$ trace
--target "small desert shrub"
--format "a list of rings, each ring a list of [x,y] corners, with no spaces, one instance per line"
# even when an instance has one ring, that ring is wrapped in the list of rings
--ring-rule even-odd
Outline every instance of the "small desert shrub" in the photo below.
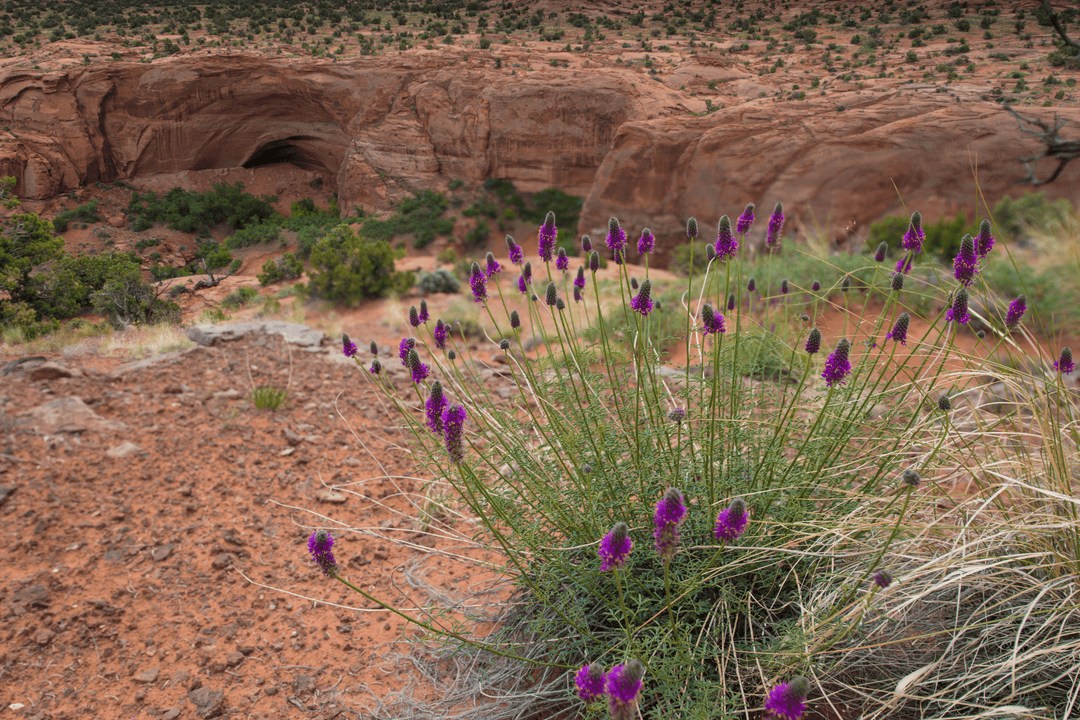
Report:
[[[417,284],[418,288],[425,294],[440,293],[456,293],[460,292],[460,282],[452,273],[445,269],[440,268],[431,273],[422,273]]]
[[[260,386],[253,389],[251,395],[251,401],[256,408],[261,409],[278,410],[286,401],[288,394],[286,389],[273,386]]]

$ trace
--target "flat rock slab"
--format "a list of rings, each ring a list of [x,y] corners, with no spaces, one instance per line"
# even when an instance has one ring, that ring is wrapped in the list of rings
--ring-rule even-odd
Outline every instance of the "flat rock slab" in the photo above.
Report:
[[[196,706],[196,715],[201,718],[210,718],[215,717],[221,714],[223,710],[224,700],[224,692],[221,690],[214,690],[204,687],[191,691],[188,695],[188,700]]]
[[[75,433],[91,431],[121,431],[127,427],[124,423],[104,418],[97,414],[78,397],[65,397],[45,403],[15,416],[16,426],[23,430],[42,434]]]
[[[323,345],[331,343],[329,339],[321,332],[302,324],[279,321],[251,321],[216,325],[203,324],[195,326],[187,330],[187,337],[200,345],[211,346],[224,342],[233,341],[249,335],[282,335],[287,342],[308,351],[315,352],[321,351]]]

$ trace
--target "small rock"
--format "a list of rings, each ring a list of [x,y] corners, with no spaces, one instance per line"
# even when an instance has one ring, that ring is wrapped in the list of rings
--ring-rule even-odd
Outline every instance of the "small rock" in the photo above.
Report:
[[[31,369],[27,372],[27,376],[32,380],[38,381],[45,380],[53,380],[61,378],[81,377],[82,373],[78,370],[55,362],[46,362]]]
[[[172,553],[175,548],[175,544],[166,544],[155,548],[151,551],[151,555],[154,561],[159,562],[166,560]]]
[[[176,720],[180,715],[181,711],[179,707],[173,707],[163,712],[164,713],[160,716],[160,720]]]
[[[228,654],[225,659],[225,662],[228,667],[236,667],[245,659],[245,655],[237,650]]]
[[[347,495],[330,489],[321,489],[315,493],[317,499],[323,502],[334,504],[343,504],[348,500]]]
[[[7,499],[15,492],[16,487],[0,486],[0,506],[2,506]]]
[[[66,432],[77,433],[89,431],[121,431],[126,429],[126,425],[121,422],[103,418],[90,409],[80,397],[66,397],[51,401],[16,415],[16,424],[40,434],[56,434]]]
[[[14,602],[29,607],[46,607],[48,604],[50,593],[46,585],[38,584],[34,584],[14,592],[13,598]]]
[[[163,389],[163,393],[168,394],[180,394],[184,392],[181,385],[174,383],[168,385]]]
[[[40,646],[45,646],[49,644],[55,636],[55,634],[51,629],[43,628],[35,632],[34,637],[34,641]]]
[[[215,569],[223,569],[229,566],[232,562],[232,555],[228,553],[220,553],[212,560],[212,567]]]
[[[142,452],[142,448],[134,443],[129,441],[125,441],[105,452],[108,457],[119,459],[138,454]]]
[[[213,394],[214,398],[235,400],[243,397],[243,394],[234,389],[228,389],[230,390],[220,391]]]
[[[286,428],[282,428],[282,433],[289,445],[294,447],[303,442],[304,438],[290,429]]]
[[[213,690],[209,688],[202,687],[188,693],[188,700],[196,706],[196,716],[203,718],[212,718],[222,714],[224,703],[224,692],[221,690]]]
[[[142,671],[133,676],[135,682],[146,684],[156,682],[160,672],[160,668],[150,668]]]
[[[116,215],[109,217],[107,221],[109,225],[115,228],[120,229],[124,228],[127,224],[127,218],[123,215]],[[163,718],[163,720],[171,720],[171,718]],[[180,712],[176,709],[178,714]]]
[[[312,692],[315,688],[315,684],[311,676],[306,674],[298,674],[294,676],[293,687],[294,694],[301,695]]]

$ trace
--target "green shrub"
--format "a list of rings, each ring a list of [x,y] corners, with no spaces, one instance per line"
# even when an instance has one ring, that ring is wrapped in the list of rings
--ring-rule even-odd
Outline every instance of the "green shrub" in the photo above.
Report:
[[[100,220],[97,211],[100,200],[94,199],[83,205],[76,207],[75,209],[63,211],[56,216],[53,221],[53,225],[55,232],[65,232],[68,228],[69,223],[74,220],[78,220],[84,222],[96,222]]]
[[[460,293],[460,282],[453,274],[445,269],[440,268],[431,273],[422,273],[417,284],[418,288],[425,294],[440,293]]]
[[[961,210],[953,220],[942,215],[934,224],[927,224],[924,217],[923,224],[925,239],[922,252],[943,259],[952,260],[959,249],[960,242],[964,234],[978,235],[978,222],[968,224],[965,213]],[[881,241],[887,243],[891,251],[894,255],[901,246],[902,239],[909,226],[910,218],[899,216],[890,216],[871,224],[866,246],[873,252]]]
[[[254,406],[259,409],[278,410],[286,401],[288,394],[287,389],[273,386],[261,386],[252,389],[251,399]]]
[[[426,189],[421,193],[406,199],[388,220],[368,219],[362,226],[360,234],[367,238],[389,242],[399,235],[413,235],[413,246],[419,249],[431,243],[437,235],[449,235],[453,230],[453,222],[439,216],[449,207],[443,195]]]
[[[285,252],[280,259],[268,259],[262,268],[262,273],[256,275],[260,283],[265,286],[282,280],[299,278],[303,273],[303,264],[292,252]]]
[[[225,297],[222,302],[222,307],[230,309],[238,309],[247,305],[256,299],[260,297],[260,293],[255,288],[248,286],[242,286]]]
[[[458,257],[457,253],[454,248],[448,247],[441,252],[440,252],[436,259],[441,264],[447,264],[452,265],[457,261]]]
[[[143,194],[134,191],[127,213],[137,218],[134,227],[136,231],[146,230],[155,222],[160,222],[175,230],[191,233],[205,231],[214,225],[224,223],[235,229],[240,229],[275,215],[272,204],[277,199],[271,196],[257,197],[243,191],[243,183],[237,182],[231,185],[227,183],[214,184],[212,190],[205,193],[194,193],[175,187],[161,198],[150,192]]]
[[[1014,239],[1023,237],[1033,231],[1046,232],[1060,229],[1066,226],[1074,211],[1072,204],[1066,198],[1055,201],[1048,200],[1043,192],[1037,193],[1026,193],[1017,200],[1013,200],[1008,196],[1002,197],[994,207],[993,216],[998,230],[1005,238]]]
[[[332,229],[316,244],[311,253],[311,265],[309,289],[313,296],[351,305],[356,305],[366,299],[384,296],[394,288],[394,252],[388,242],[357,236],[349,227],[342,225]]]
[[[111,279],[98,291],[91,295],[91,301],[96,312],[118,326],[140,323],[180,322],[180,309],[177,303],[160,298],[156,288],[142,280],[141,273],[136,270],[131,270],[118,277]]]

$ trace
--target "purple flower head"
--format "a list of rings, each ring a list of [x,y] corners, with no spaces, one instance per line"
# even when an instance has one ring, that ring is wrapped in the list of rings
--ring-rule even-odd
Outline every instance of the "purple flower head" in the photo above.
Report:
[[[715,245],[710,243],[706,245],[706,255],[707,261],[712,261],[717,257],[717,253],[715,247]]]
[[[822,334],[819,328],[812,328],[809,333],[805,345],[805,351],[810,355],[817,354],[820,350],[822,339]]]
[[[886,336],[887,339],[891,339],[901,344],[906,345],[906,339],[910,323],[910,315],[905,312],[898,317],[892,329]]]
[[[523,294],[527,293],[528,289],[527,279],[524,274],[518,277],[518,287],[519,291]]]
[[[938,401],[938,408],[943,412],[949,412],[952,408],[952,404],[949,395],[944,393],[939,396]]]
[[[1026,295],[1019,295],[1009,306],[1005,322],[1007,328],[1011,329],[1016,327],[1020,322],[1027,309]]]
[[[589,269],[591,273],[595,274],[600,267],[600,260],[599,253],[595,250],[590,253],[589,260]]]
[[[608,225],[608,233],[606,239],[607,247],[614,252],[618,263],[618,254],[626,247],[627,239],[625,232],[621,227],[616,217],[610,217]]]
[[[650,229],[648,228],[644,228],[638,241],[637,249],[640,256],[649,253],[651,253],[655,245],[655,238]]]
[[[651,299],[651,281],[647,279],[642,282],[638,293],[630,302],[631,309],[646,317],[653,308],[653,303]]]
[[[921,221],[921,214],[916,211],[911,216],[909,226],[902,239],[902,247],[914,253],[921,252],[925,238],[925,234],[922,228]]]
[[[918,472],[911,468],[907,468],[902,472],[901,477],[902,482],[909,487],[916,488],[921,484],[921,478],[918,473]]]
[[[546,288],[545,295],[545,301],[548,306],[554,306],[558,298],[557,292],[557,288],[554,282],[549,282]]]
[[[442,418],[442,414],[448,403],[445,397],[441,383],[437,380],[433,382],[430,390],[429,397],[425,405],[425,409],[427,420],[427,425],[431,430],[437,434],[441,434],[443,429]]]
[[[736,299],[734,293],[729,293],[727,300],[726,306],[729,312],[734,311],[736,304]]]
[[[478,302],[485,302],[487,299],[487,293],[486,288],[487,278],[477,262],[473,262],[471,268],[470,279],[469,283],[475,300]]]
[[[628,534],[629,529],[625,522],[618,522],[601,541],[598,551],[599,556],[602,560],[601,571],[608,571],[622,566],[632,549],[632,542]]]
[[[509,350],[511,346],[511,343],[509,339],[503,338],[505,339],[500,340],[499,344],[499,348],[504,352]]]
[[[799,676],[786,683],[779,684],[770,691],[767,698],[765,708],[776,720],[798,720],[805,712],[807,707],[806,699],[810,691],[810,682],[803,677]]]
[[[463,426],[467,415],[463,405],[454,405],[443,411],[442,418],[445,446],[452,462],[457,465],[462,461],[464,456],[462,434]]]
[[[542,260],[549,263],[552,258],[557,236],[557,229],[555,223],[555,214],[549,210],[546,216],[544,222],[539,231],[538,248],[538,252]]]
[[[585,285],[585,281],[584,266],[579,266],[577,273],[573,282],[573,287],[578,290],[584,289]]]
[[[532,279],[532,269],[531,262],[526,262],[523,267],[522,273],[518,281],[518,285],[519,291],[523,293],[523,294],[528,292],[528,287],[531,283]]]
[[[574,302],[581,302],[583,298],[582,292],[578,287],[574,287],[573,292]]]
[[[960,286],[954,294],[951,306],[947,309],[945,317],[947,322],[955,321],[959,324],[966,324],[970,321],[969,308],[969,294],[966,288]]]
[[[516,242],[512,236],[507,235],[505,240],[508,247],[509,257],[510,261],[514,264],[521,264],[523,257],[523,252],[521,247]]]
[[[566,305],[565,301],[561,297],[557,298],[555,306],[557,310],[561,311],[565,309]]]
[[[687,514],[683,494],[676,488],[670,488],[656,505],[654,517],[654,540],[657,554],[666,565],[674,556],[679,544],[679,528],[685,519]]]
[[[626,663],[615,666],[605,677],[605,689],[609,699],[609,704],[612,720],[631,720],[634,716],[634,710],[638,695],[642,688],[645,668],[640,661],[633,659]]]
[[[891,289],[895,292],[900,292],[903,290],[905,283],[905,275],[899,272],[895,272],[891,280]]]
[[[743,212],[738,219],[736,225],[736,232],[744,236],[748,234],[754,222],[755,218],[754,212],[755,208],[755,203],[748,203]]]
[[[850,343],[846,338],[842,338],[827,360],[822,376],[825,380],[828,387],[844,383],[851,370],[851,365],[849,359]]]
[[[702,336],[711,334],[722,333],[726,332],[723,316],[716,313],[710,303],[704,303],[701,308],[702,328]]]
[[[510,312],[510,324],[512,328],[519,328],[521,324],[520,316],[517,310],[515,310]]]
[[[980,258],[985,257],[992,249],[995,243],[992,233],[991,222],[987,219],[983,219],[980,224],[977,240],[977,251]]]
[[[735,498],[730,506],[719,513],[713,534],[718,539],[725,542],[733,542],[740,537],[745,530],[748,520],[747,506],[744,500],[740,498]]]
[[[419,318],[419,314],[416,306],[411,306],[409,312],[409,324],[414,328],[418,327],[421,323]]]
[[[754,277],[750,277],[747,283],[747,290],[750,292],[754,292],[756,289],[756,281]]]
[[[414,338],[406,337],[401,342],[399,346],[399,357],[403,366],[408,367],[408,357],[409,353],[415,346],[416,342]]]
[[[780,236],[785,220],[782,203],[778,202],[775,206],[774,210],[770,217],[766,237],[766,247],[771,249],[779,245]]]
[[[1053,365],[1055,370],[1062,374],[1067,374],[1072,373],[1075,369],[1075,365],[1072,351],[1070,347],[1066,347],[1061,350],[1058,360]]]
[[[426,299],[422,299],[420,302],[418,317],[420,323],[426,323],[430,318],[429,311]]]
[[[883,262],[887,256],[888,248],[888,243],[883,241],[879,244],[877,248],[874,256],[874,260],[879,263]]]
[[[320,568],[325,576],[336,573],[337,567],[335,559],[332,552],[332,547],[334,543],[333,539],[326,530],[318,530],[311,535],[308,542],[309,551],[313,560]]]
[[[373,356],[378,356],[378,347],[374,339],[370,344],[370,351]]]
[[[686,226],[686,234],[691,241],[698,236],[699,231],[697,219],[691,216],[687,221]]]
[[[445,349],[445,344],[448,337],[448,328],[442,319],[437,320],[435,328],[433,332],[433,336],[437,349]]]
[[[913,264],[914,254],[909,252],[901,256],[898,261],[895,270],[897,272],[905,274],[909,273]]]
[[[358,351],[356,344],[352,343],[348,335],[343,333],[342,336],[343,352],[344,356],[351,358],[355,357],[357,355]]]
[[[592,251],[593,247],[591,237],[586,234],[582,236],[581,243],[582,248],[583,252],[588,253]]]
[[[811,285],[811,289],[814,293],[820,291],[822,286],[820,281],[814,280]]]
[[[783,278],[780,287],[781,293],[785,295],[789,293],[790,287],[789,281],[787,278]]]
[[[722,261],[726,261],[734,257],[738,250],[739,244],[732,232],[731,226],[731,222],[727,215],[723,215],[718,224],[718,235],[715,247],[718,259]]]
[[[669,411],[667,416],[668,420],[680,424],[686,419],[686,410],[681,407],[676,407]]]
[[[614,251],[613,256],[613,260],[616,265],[621,265],[625,263],[626,259],[626,253],[625,249],[624,249]]]
[[[556,267],[558,270],[565,271],[568,269],[568,257],[564,248],[560,247],[558,250],[556,257]]]
[[[893,581],[892,575],[888,571],[882,570],[877,573],[873,576],[873,580],[880,588],[884,589],[890,586]]]
[[[584,666],[576,673],[575,680],[579,697],[587,703],[598,699],[603,696],[605,675],[603,666],[595,662]]]
[[[485,273],[489,280],[493,275],[498,274],[501,270],[501,266],[496,259],[493,253],[488,252],[485,259],[486,263]]]
[[[447,357],[449,361],[453,361],[457,359],[457,354],[455,350],[454,349],[450,349],[447,353]]]
[[[407,365],[410,371],[413,383],[419,383],[426,379],[430,373],[430,368],[420,360],[419,356],[416,350],[412,348],[409,352]]]
[[[382,367],[380,362],[377,358],[373,360],[369,369],[369,372],[376,375],[380,374]]]
[[[978,257],[976,253],[975,241],[971,236],[966,234],[962,238],[959,250],[954,260],[954,276],[962,286],[970,286],[977,271]]]

